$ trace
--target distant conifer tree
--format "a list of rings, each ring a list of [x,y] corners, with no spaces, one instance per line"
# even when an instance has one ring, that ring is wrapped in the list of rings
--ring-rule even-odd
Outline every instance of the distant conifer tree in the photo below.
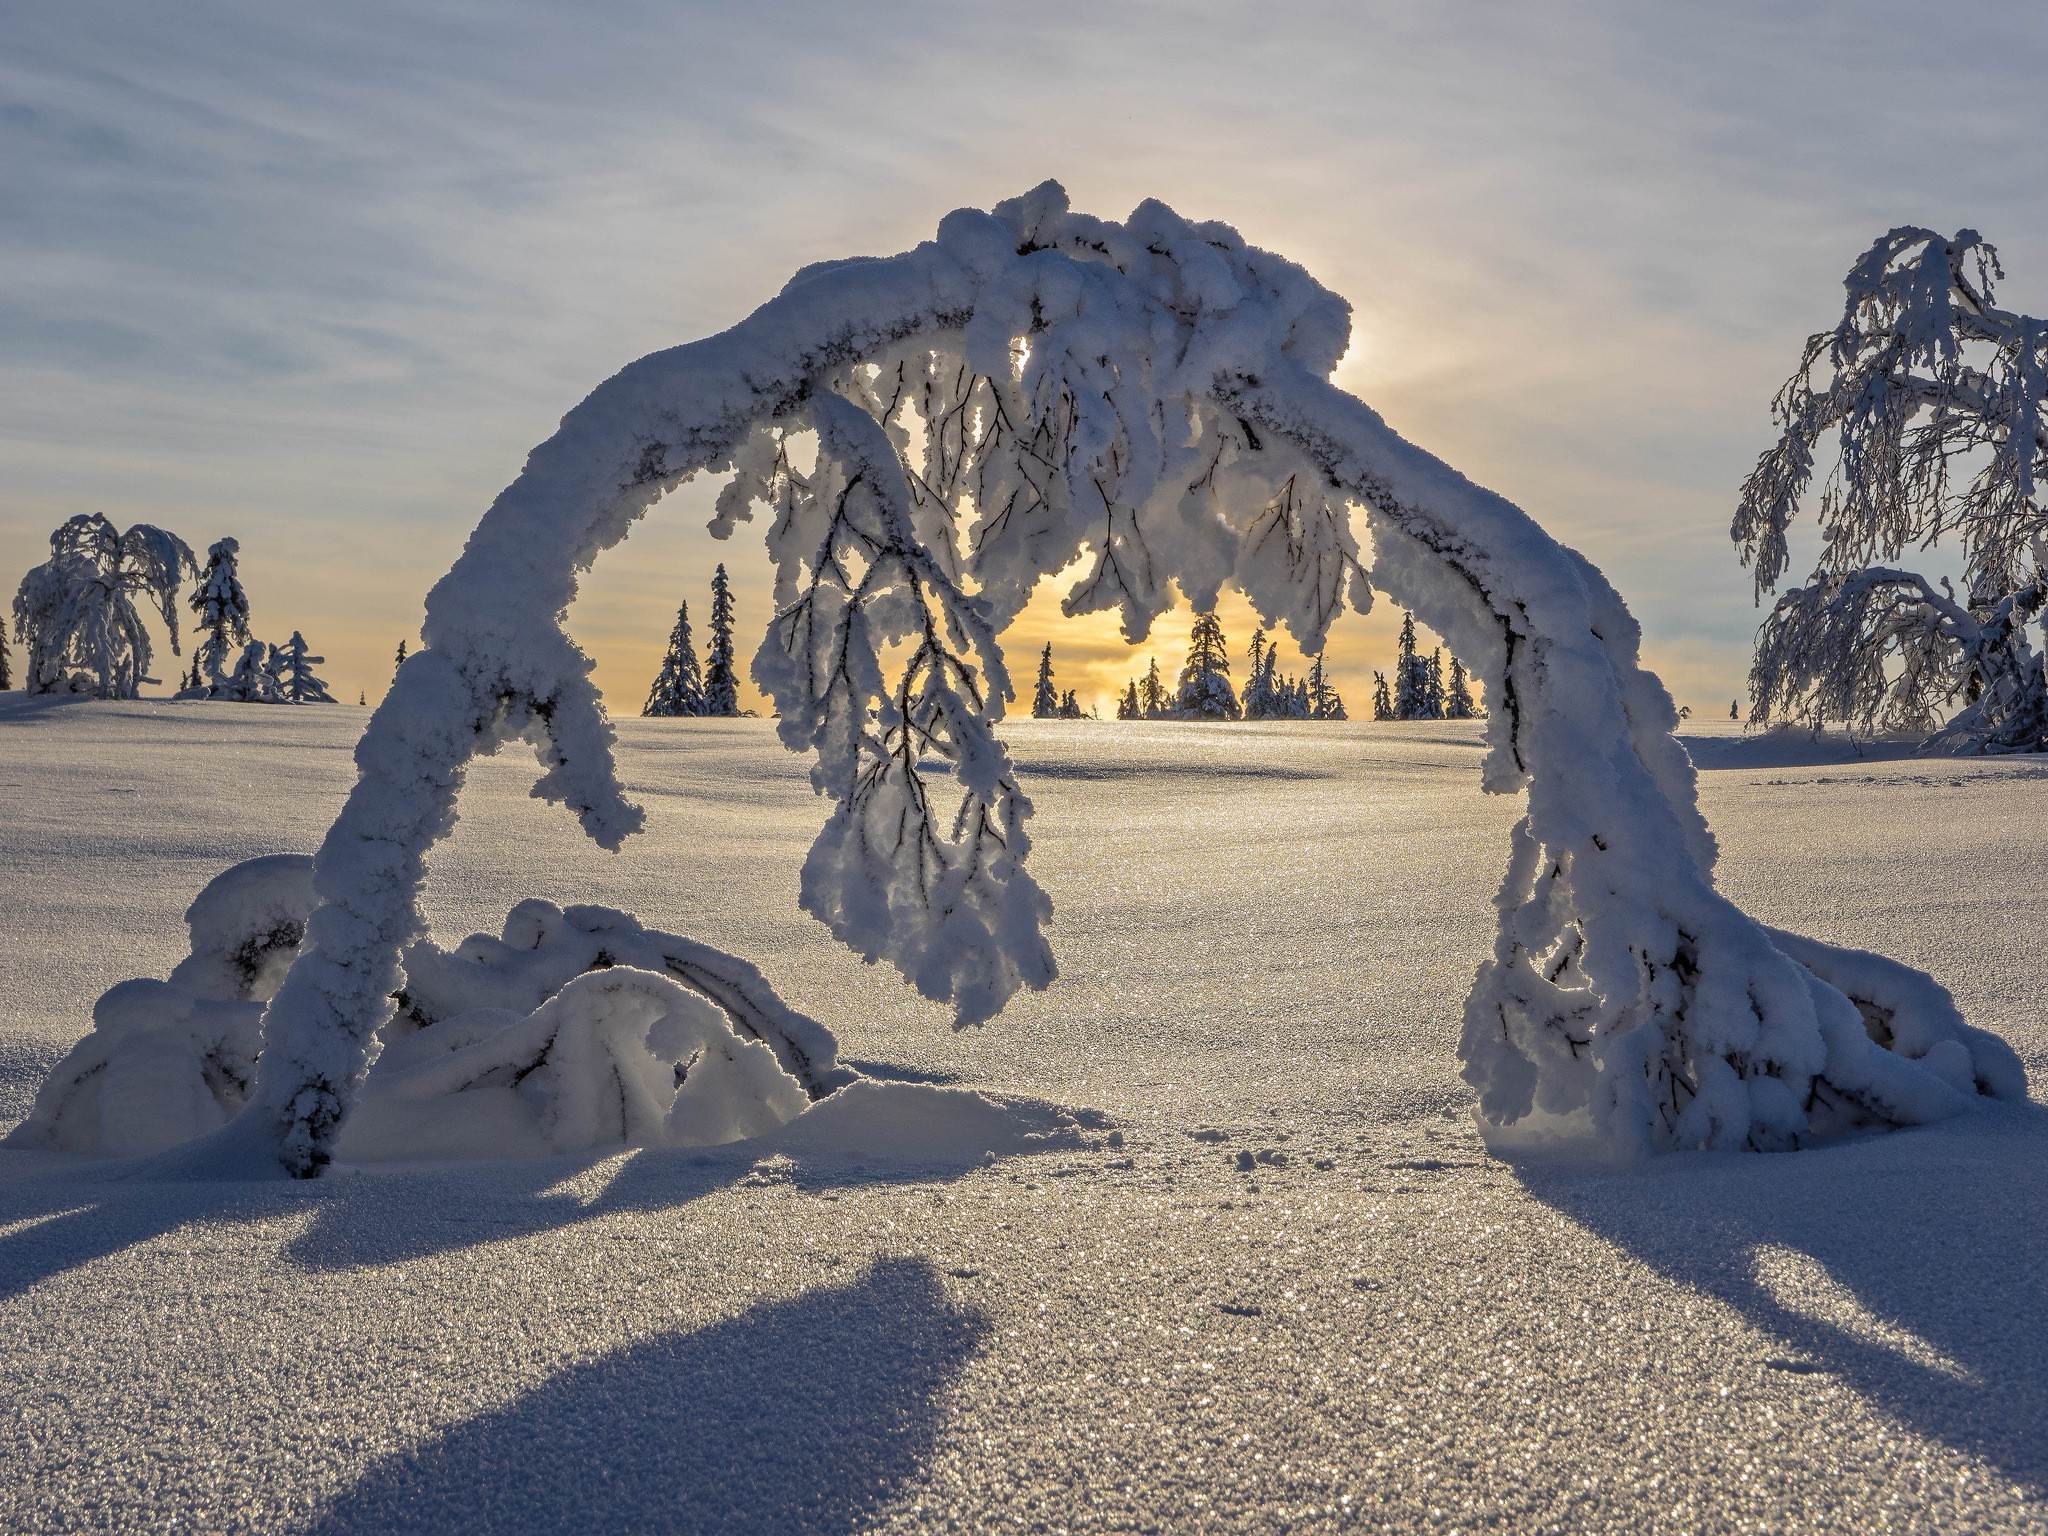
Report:
[[[1437,719],[1445,717],[1447,693],[1443,665],[1442,650],[1439,646],[1433,650],[1425,666],[1423,677],[1423,718]]]
[[[397,670],[402,668],[407,656],[407,643],[402,638],[397,647],[394,674],[395,680]]]
[[[1308,694],[1311,718],[1322,720],[1343,720],[1347,718],[1343,701],[1337,690],[1328,681],[1324,655],[1320,650],[1313,659],[1308,680]]]
[[[1425,712],[1426,666],[1418,654],[1413,614],[1405,611],[1395,665],[1392,702],[1393,718],[1405,720],[1422,718]]]
[[[1151,660],[1145,677],[1138,684],[1140,705],[1145,719],[1158,718],[1165,712],[1168,704],[1168,695],[1161,678],[1155,656]]]
[[[712,584],[711,634],[703,681],[703,714],[728,718],[739,714],[735,669],[733,633],[735,610],[726,568],[721,562],[716,568]]]
[[[1061,699],[1053,684],[1052,648],[1049,642],[1043,648],[1039,663],[1032,705],[1033,718],[1052,718],[1061,714]]]
[[[286,645],[272,650],[270,671],[276,679],[283,701],[294,704],[335,703],[326,683],[312,672],[312,668],[325,663],[326,657],[310,654],[308,645],[300,632],[294,631]]]
[[[1179,713],[1199,718],[1234,719],[1240,716],[1239,703],[1229,678],[1227,643],[1219,621],[1213,611],[1197,614],[1191,634],[1188,658],[1181,672],[1176,702]]]
[[[662,663],[643,710],[643,716],[664,717],[698,716],[706,713],[703,682],[691,635],[685,601],[680,607]]]
[[[12,685],[11,664],[7,638],[7,628],[4,616],[0,616],[0,690],[10,689]]]
[[[1383,672],[1374,671],[1373,719],[1377,721],[1386,721],[1398,718],[1386,677]]]
[[[214,543],[208,551],[207,564],[189,601],[203,636],[195,651],[192,687],[206,687],[209,697],[222,697],[241,649],[251,640],[248,599],[238,576],[238,541],[230,536]]]
[[[1478,712],[1469,685],[1468,675],[1457,657],[1453,656],[1444,709],[1445,717],[1453,719],[1470,719],[1476,717]]]
[[[1731,700],[1731,705],[1728,718],[1732,721],[1739,720],[1739,700]]]
[[[1126,693],[1118,703],[1116,717],[1120,720],[1134,720],[1140,718],[1141,712],[1137,683],[1134,678],[1129,684]]]
[[[1059,718],[1072,719],[1087,718],[1078,701],[1076,692],[1071,689],[1061,695],[1058,711]]]

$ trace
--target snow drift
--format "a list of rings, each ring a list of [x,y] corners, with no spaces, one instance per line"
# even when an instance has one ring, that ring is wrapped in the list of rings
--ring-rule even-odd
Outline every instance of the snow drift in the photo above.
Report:
[[[582,572],[664,493],[706,470],[729,477],[713,525],[723,535],[764,506],[779,607],[753,663],[788,748],[814,753],[813,785],[832,805],[800,880],[803,905],[867,960],[886,961],[969,1024],[1053,979],[1048,898],[1028,872],[1030,808],[995,730],[1013,688],[995,637],[1040,581],[1085,557],[1066,612],[1118,611],[1133,640],[1181,597],[1206,610],[1228,582],[1311,653],[1338,612],[1381,588],[1444,636],[1488,696],[1486,788],[1528,794],[1499,897],[1499,938],[1467,1001],[1462,1054],[1486,1124],[1563,1117],[1626,1156],[1682,1147],[1786,1149],[1843,1124],[1906,1124],[1955,1109],[1967,1094],[1954,1051],[1891,1052],[1860,1020],[1865,968],[1780,942],[1713,889],[1715,855],[1668,693],[1638,662],[1639,628],[1601,574],[1512,505],[1410,444],[1328,379],[1349,341],[1348,306],[1292,263],[1150,201],[1121,223],[1076,213],[1050,182],[991,211],[957,210],[915,251],[810,267],[730,332],[640,359],[600,386],[536,449],[428,598],[424,648],[406,662],[358,746],[359,781],[319,853],[306,947],[270,1005],[251,1114],[288,1171],[317,1173],[377,1052],[420,918],[426,853],[452,827],[467,762],[523,737],[543,763],[534,794],[569,807],[600,845],[615,846],[642,825],[615,775],[611,726],[564,620]],[[1936,1037],[1967,1055],[1971,1090],[2012,1091],[2004,1056],[1909,988],[1896,988],[1894,1042]],[[1352,524],[1360,512],[1371,543],[1371,571]]]

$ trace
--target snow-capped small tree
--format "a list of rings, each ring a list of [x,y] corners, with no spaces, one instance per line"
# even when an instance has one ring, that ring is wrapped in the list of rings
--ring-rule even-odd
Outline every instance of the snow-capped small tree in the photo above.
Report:
[[[1054,676],[1051,658],[1052,648],[1049,641],[1044,647],[1040,656],[1031,709],[1034,718],[1054,718],[1062,713],[1060,696],[1054,685]]]
[[[702,715],[706,712],[703,683],[693,643],[686,602],[680,606],[662,663],[642,712],[645,717],[685,717]]]
[[[1445,695],[1444,714],[1447,719],[1471,719],[1477,716],[1477,707],[1470,689],[1468,675],[1460,660],[1454,655],[1451,659],[1449,680]]]
[[[2003,276],[1994,248],[1967,228],[1952,238],[1906,226],[1885,235],[1851,268],[1843,317],[1834,330],[1811,336],[1798,369],[1773,403],[1781,435],[1745,482],[1732,532],[1744,563],[1754,569],[1758,597],[1774,589],[1790,560],[1788,532],[1811,482],[1818,441],[1833,432],[1837,458],[1818,502],[1821,559],[1808,584],[1780,595],[1760,631],[1751,675],[1752,723],[1780,720],[1926,735],[1928,750],[1991,753],[2048,750],[2048,674],[2035,632],[2048,602],[2048,517],[2040,487],[2048,468],[2048,321],[1996,308],[1993,283]],[[1910,548],[1933,548],[1946,538],[1961,551],[1962,590],[1893,564]]]
[[[1168,710],[1170,697],[1161,677],[1155,655],[1150,660],[1146,674],[1138,683],[1138,696],[1144,718],[1153,719],[1161,717]]]
[[[1137,683],[1135,679],[1129,682],[1126,692],[1118,702],[1116,718],[1120,720],[1134,720],[1141,717],[1141,708],[1138,697]]]
[[[83,692],[106,698],[135,698],[149,670],[154,645],[135,600],[148,599],[165,621],[174,654],[180,650],[176,600],[181,583],[198,568],[191,551],[177,536],[148,525],[135,525],[122,534],[100,513],[74,516],[51,535],[52,559],[25,575],[14,599],[16,634],[26,648],[24,686],[30,693]]]
[[[241,650],[251,640],[249,602],[238,575],[238,540],[227,536],[211,545],[199,585],[189,599],[202,638],[195,647],[194,674],[211,697],[223,697]]]
[[[210,696],[224,701],[269,704],[285,702],[277,668],[278,649],[259,640],[251,640],[244,647],[233,669]]]
[[[1306,685],[1311,719],[1341,721],[1347,718],[1343,701],[1337,690],[1328,680],[1324,652],[1318,651],[1313,658]]]
[[[406,947],[424,931],[423,886],[433,845],[453,827],[468,762],[523,737],[541,754],[536,795],[572,807],[594,840],[615,848],[644,821],[621,784],[589,659],[564,627],[582,573],[668,491],[705,470],[730,475],[713,523],[723,535],[765,504],[777,607],[753,666],[787,747],[813,754],[812,782],[831,807],[801,875],[802,904],[866,959],[887,960],[964,1024],[991,1018],[1018,989],[1051,984],[1050,901],[1028,870],[1030,806],[996,730],[1015,692],[997,640],[1042,580],[1082,561],[1066,612],[1120,611],[1131,644],[1180,599],[1206,614],[1231,582],[1307,655],[1321,650],[1336,601],[1364,606],[1352,519],[1367,523],[1373,578],[1472,665],[1488,699],[1484,787],[1527,796],[1497,900],[1496,946],[1468,995],[1460,1053],[1490,1136],[1530,1123],[1568,1127],[1625,1157],[1678,1148],[1783,1149],[1854,1128],[1917,1123],[1961,1110],[1977,1093],[2025,1094],[2024,1072],[2010,1047],[1964,1024],[1939,986],[1903,965],[1762,927],[1713,886],[1714,851],[1668,693],[1639,663],[1640,630],[1605,578],[1512,505],[1406,441],[1329,379],[1350,338],[1346,305],[1296,265],[1150,201],[1121,222],[1076,213],[1050,183],[988,211],[956,210],[930,241],[898,256],[812,266],[727,334],[643,358],[598,386],[498,497],[428,600],[423,650],[404,668],[358,745],[359,781],[320,850],[306,943],[269,1008],[250,1108],[197,1158],[318,1172],[390,1020]],[[788,469],[787,439],[803,433],[817,464],[801,481]]]
[[[728,718],[739,714],[736,676],[734,668],[734,636],[735,608],[725,564],[721,563],[716,567],[712,584],[711,630],[703,683],[703,714]]]
[[[1736,721],[1740,719],[1739,710],[1739,699],[1731,700],[1731,706],[1728,718],[1732,721]]]
[[[1057,712],[1060,719],[1080,719],[1089,717],[1080,704],[1075,690],[1067,690],[1061,695]]]
[[[295,630],[285,646],[272,648],[267,670],[276,681],[277,693],[284,703],[305,705],[336,702],[326,683],[313,672],[314,667],[325,664],[326,657],[311,654],[302,634]]]
[[[1404,612],[1395,665],[1393,707],[1395,718],[1405,720],[1424,718],[1427,713],[1426,694],[1427,685],[1426,666],[1418,654],[1416,631],[1412,612]]]
[[[1190,637],[1188,657],[1180,675],[1176,697],[1176,711],[1193,718],[1234,719],[1240,716],[1240,707],[1229,677],[1227,645],[1221,625],[1213,611],[1198,612]]]
[[[1373,711],[1372,718],[1376,721],[1389,721],[1399,718],[1396,713],[1387,679],[1383,672],[1375,670],[1374,675]]]
[[[0,615],[0,690],[7,690],[13,687],[10,652],[8,642],[6,621],[4,615]]]

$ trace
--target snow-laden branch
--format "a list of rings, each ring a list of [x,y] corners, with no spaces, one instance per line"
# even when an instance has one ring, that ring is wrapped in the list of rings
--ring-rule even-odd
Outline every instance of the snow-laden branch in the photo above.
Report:
[[[657,496],[705,469],[732,476],[713,520],[722,535],[766,506],[779,606],[754,667],[790,747],[815,753],[813,784],[834,806],[803,873],[804,903],[846,941],[974,1020],[1051,977],[1046,898],[1024,869],[1028,811],[994,731],[1012,691],[994,638],[1043,579],[1082,559],[1067,612],[1117,611],[1133,639],[1181,597],[1204,610],[1231,580],[1311,653],[1343,603],[1369,600],[1349,509],[1368,509],[1375,581],[1439,630],[1488,687],[1488,789],[1529,792],[1500,899],[1501,938],[1468,1003],[1464,1057],[1490,1123],[1566,1115],[1618,1148],[1787,1146],[1852,1120],[1903,1124],[1960,1106],[1956,1075],[1908,1059],[1926,1040],[1960,1038],[1934,1015],[1893,1031],[1891,1052],[1857,1029],[1858,1004],[1712,890],[1713,851],[1667,693],[1639,664],[1637,625],[1600,574],[1513,507],[1404,441],[1327,379],[1348,340],[1348,308],[1298,267],[1150,202],[1121,224],[1073,213],[1052,183],[994,209],[949,214],[934,241],[897,257],[816,266],[723,336],[642,358],[591,394],[495,503],[429,601],[424,649],[407,662],[358,749],[359,783],[320,852],[307,946],[272,1005],[248,1137],[300,1174],[317,1170],[378,1043],[405,948],[418,934],[425,853],[450,828],[466,762],[522,735],[542,754],[536,795],[568,804],[606,847],[640,826],[613,770],[611,730],[563,619],[581,573]],[[1970,1040],[1974,1083],[2009,1086],[1994,1044]],[[799,474],[789,440],[815,434],[816,467]]]
[[[2048,523],[2038,492],[2048,459],[2043,413],[2048,390],[2048,322],[1995,308],[1993,286],[2002,275],[1995,250],[1971,229],[1950,238],[1911,227],[1892,230],[1858,260],[1846,279],[1847,302],[1837,329],[1810,337],[1799,368],[1773,403],[1781,435],[1745,482],[1732,532],[1744,563],[1753,565],[1758,596],[1775,589],[1789,562],[1789,531],[1811,486],[1820,441],[1833,432],[1838,455],[1817,499],[1822,555],[1810,583],[1781,597],[1761,631],[1752,677],[1753,719],[1833,720],[1856,729],[1931,731],[1958,701],[1966,707],[1927,743],[1931,749],[1979,752],[2032,751],[2048,746],[2048,684],[2026,629],[2039,613]],[[1938,597],[1921,577],[1890,568],[1912,547],[1931,547],[1951,536],[1962,547],[1964,595],[1959,602]]]

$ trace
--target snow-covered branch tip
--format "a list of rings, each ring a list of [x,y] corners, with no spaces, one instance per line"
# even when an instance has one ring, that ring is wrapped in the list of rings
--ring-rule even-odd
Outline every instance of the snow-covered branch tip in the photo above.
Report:
[[[712,525],[724,537],[765,507],[778,606],[753,665],[788,747],[814,754],[813,785],[832,805],[801,877],[804,904],[864,957],[888,962],[966,1023],[1053,979],[1049,900],[1027,871],[1029,805],[996,732],[1013,692],[997,639],[1041,581],[1079,562],[1065,612],[1116,612],[1134,641],[1179,600],[1208,612],[1227,583],[1311,655],[1342,608],[1369,604],[1368,578],[1444,637],[1490,701],[1485,787],[1529,794],[1500,898],[1500,938],[1469,999],[1463,1055],[1489,1127],[1564,1122],[1629,1153],[1698,1146],[1790,1147],[1850,1123],[1904,1123],[1960,1107],[1966,1090],[1946,1040],[1968,1055],[1975,1089],[2010,1090],[1994,1043],[1968,1035],[1883,963],[1775,939],[1712,889],[1713,851],[1667,692],[1639,663],[1637,625],[1601,575],[1514,507],[1413,446],[1328,380],[1349,339],[1349,307],[1295,264],[1150,201],[1119,222],[1076,213],[1053,182],[990,209],[950,213],[933,240],[899,256],[813,266],[730,332],[639,360],[599,387],[528,460],[429,599],[425,639],[364,734],[359,785],[322,847],[306,948],[268,1012],[253,1115],[291,1172],[315,1172],[330,1152],[390,1015],[404,951],[418,939],[426,851],[450,829],[466,761],[522,733],[539,744],[542,796],[570,805],[608,847],[639,827],[613,768],[612,736],[584,656],[562,626],[580,574],[668,489],[705,470],[727,478]],[[1883,1034],[1851,1028],[1875,976],[1910,1021]],[[2002,324],[1977,278],[1979,300],[1973,336]],[[1930,302],[1899,289],[1908,337]],[[1756,535],[1769,563],[1774,512]],[[1775,475],[1797,479],[1797,443]]]

